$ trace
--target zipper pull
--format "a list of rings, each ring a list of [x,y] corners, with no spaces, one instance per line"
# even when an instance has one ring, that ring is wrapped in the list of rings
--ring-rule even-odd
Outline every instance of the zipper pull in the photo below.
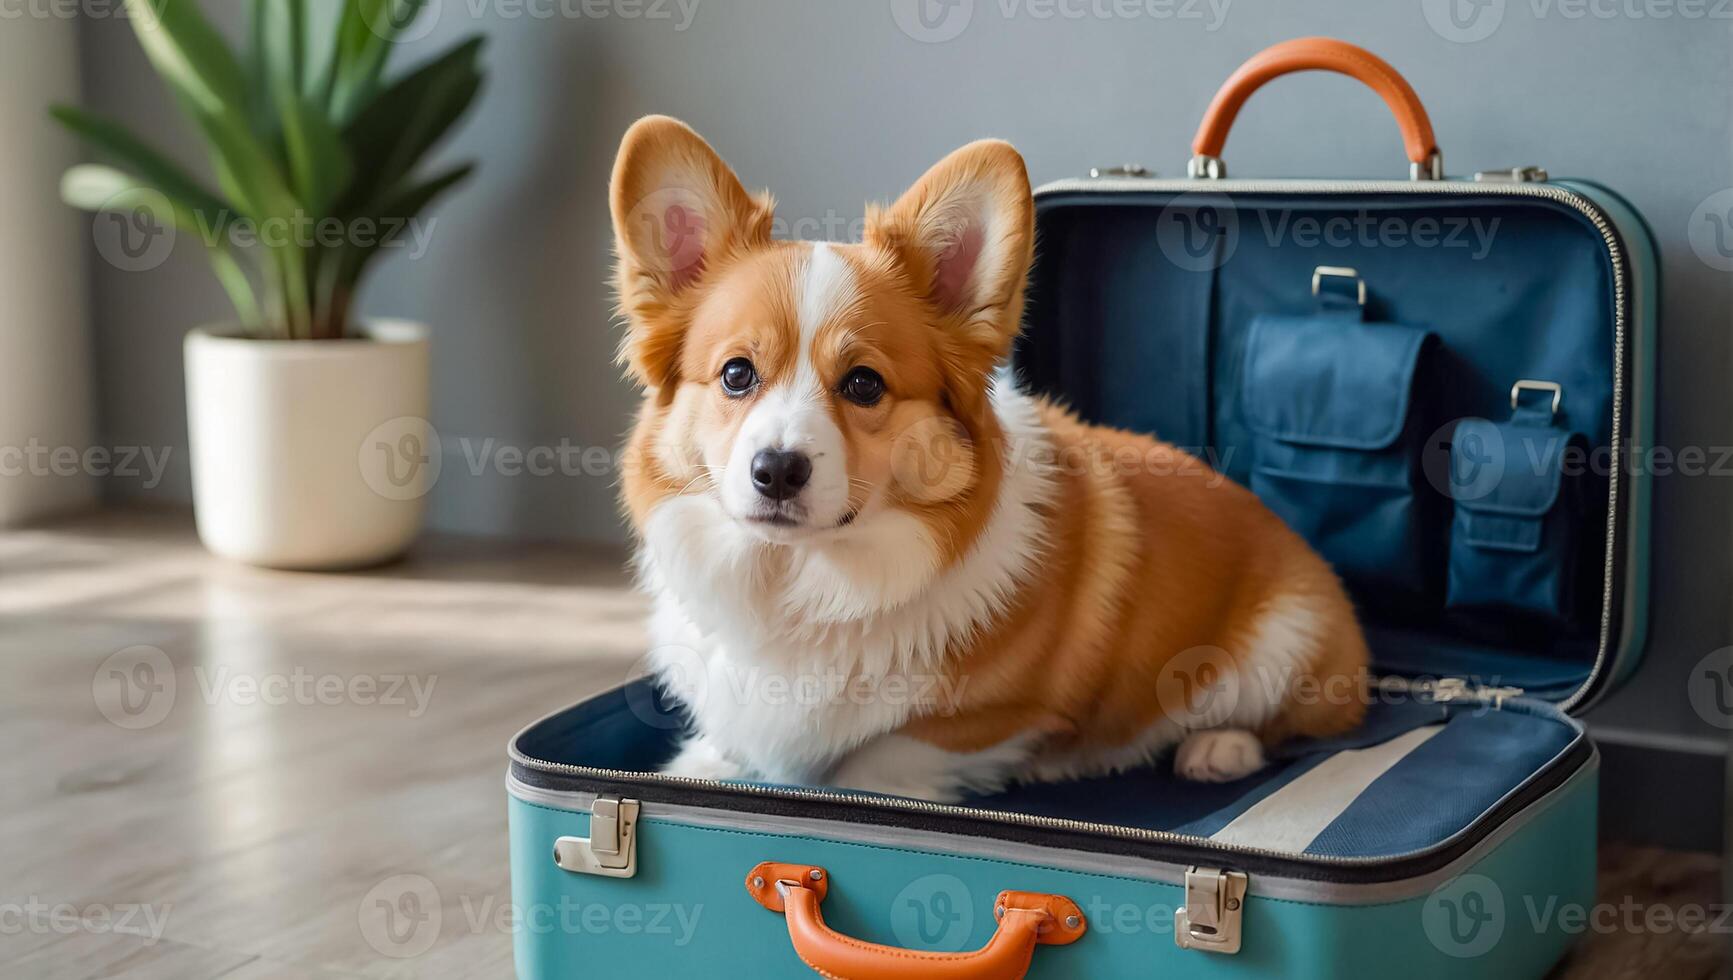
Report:
[[[1441,678],[1431,684],[1427,692],[1434,703],[1452,703],[1466,701],[1481,703],[1490,703],[1495,710],[1502,708],[1504,701],[1524,694],[1524,690],[1517,687],[1497,687],[1476,685],[1463,678]]]

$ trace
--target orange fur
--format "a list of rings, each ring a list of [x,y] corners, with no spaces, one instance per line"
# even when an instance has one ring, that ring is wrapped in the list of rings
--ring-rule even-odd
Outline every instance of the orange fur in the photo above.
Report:
[[[1265,739],[1340,733],[1361,720],[1367,651],[1349,601],[1327,564],[1252,495],[1179,450],[1144,436],[1089,426],[1050,404],[1041,413],[1055,450],[1056,502],[1046,508],[1040,566],[988,625],[948,648],[945,670],[960,680],[961,701],[917,714],[902,732],[954,752],[976,751],[1021,734],[1039,731],[1057,751],[1129,746],[1165,716],[1159,687],[1177,659],[1219,647],[1211,666],[1238,669],[1261,623],[1284,601],[1302,601],[1315,613],[1317,645],[1283,684],[1334,685],[1335,694],[1309,700],[1284,689],[1281,708],[1256,726]],[[918,517],[937,543],[941,570],[967,556],[995,511],[1011,450],[988,397],[989,379],[1017,336],[1034,243],[1033,208],[1022,160],[1007,143],[983,141],[953,153],[891,206],[871,209],[863,243],[832,246],[852,276],[855,291],[812,340],[812,361],[846,445],[851,507],[891,509]],[[641,530],[658,504],[678,495],[716,493],[715,472],[755,400],[791,381],[800,337],[798,283],[809,245],[770,240],[770,198],[748,194],[708,145],[678,121],[651,116],[627,133],[613,177],[612,205],[620,254],[616,282],[627,329],[621,360],[647,393],[626,454],[623,497],[628,515]],[[945,452],[967,478],[937,494],[898,478],[898,453],[931,449],[906,440],[921,430],[958,433]],[[888,395],[872,408],[844,401],[833,388],[857,364],[882,373]],[[751,398],[725,397],[716,388],[721,366],[733,357],[750,357],[763,381]]]

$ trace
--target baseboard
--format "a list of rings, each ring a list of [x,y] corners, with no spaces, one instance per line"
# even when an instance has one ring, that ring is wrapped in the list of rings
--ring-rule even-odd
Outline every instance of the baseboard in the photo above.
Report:
[[[1728,844],[1726,826],[1728,763],[1725,745],[1713,739],[1672,738],[1625,730],[1596,728],[1591,731],[1603,757],[1600,790],[1600,834],[1604,840],[1701,852],[1721,853]]]

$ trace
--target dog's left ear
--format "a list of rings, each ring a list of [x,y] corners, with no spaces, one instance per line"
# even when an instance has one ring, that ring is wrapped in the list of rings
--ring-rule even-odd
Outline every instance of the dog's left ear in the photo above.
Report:
[[[948,336],[966,353],[971,369],[984,373],[1007,354],[1020,328],[1026,279],[1034,253],[1033,203],[1024,161],[1010,143],[985,139],[956,150],[933,167],[890,207],[868,209],[865,243],[892,253],[941,320]]]

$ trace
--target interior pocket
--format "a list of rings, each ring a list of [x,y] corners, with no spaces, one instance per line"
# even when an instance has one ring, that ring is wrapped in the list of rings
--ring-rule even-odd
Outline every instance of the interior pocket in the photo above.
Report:
[[[1450,609],[1497,608],[1537,615],[1553,621],[1566,622],[1571,617],[1579,531],[1579,495],[1576,481],[1565,474],[1570,447],[1586,448],[1583,438],[1550,425],[1550,419],[1536,420],[1521,418],[1502,424],[1482,419],[1463,419],[1452,432],[1450,490],[1454,503],[1448,566],[1447,605]]]
[[[1423,328],[1391,323],[1365,323],[1356,309],[1296,317],[1264,316],[1253,321],[1247,341],[1241,409],[1253,437],[1252,490],[1351,582],[1420,593],[1427,587],[1428,551],[1423,536],[1415,413],[1412,406],[1417,366],[1433,335]]]

